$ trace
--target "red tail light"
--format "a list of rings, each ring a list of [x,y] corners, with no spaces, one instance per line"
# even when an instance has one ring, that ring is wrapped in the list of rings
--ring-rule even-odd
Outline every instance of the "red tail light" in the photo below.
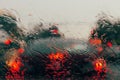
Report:
[[[52,34],[58,34],[58,30],[54,29],[55,30],[51,30]]]

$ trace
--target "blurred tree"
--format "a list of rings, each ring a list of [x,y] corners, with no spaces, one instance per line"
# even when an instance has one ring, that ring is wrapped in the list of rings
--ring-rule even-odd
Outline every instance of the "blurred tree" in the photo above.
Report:
[[[115,44],[120,45],[120,21],[115,19],[110,16],[105,15],[107,14],[102,14],[102,17],[99,17],[99,18],[96,23],[96,28],[91,31],[91,33],[90,38],[95,39],[95,38],[99,38],[102,42],[102,44],[105,44],[110,47],[111,46],[113,45],[111,44]]]
[[[0,29],[4,30],[6,33],[7,31],[7,33],[10,37],[15,38],[22,39],[22,31],[18,26],[19,21],[17,19],[15,16],[16,15],[13,15],[10,11],[6,10],[2,10],[0,14]]]

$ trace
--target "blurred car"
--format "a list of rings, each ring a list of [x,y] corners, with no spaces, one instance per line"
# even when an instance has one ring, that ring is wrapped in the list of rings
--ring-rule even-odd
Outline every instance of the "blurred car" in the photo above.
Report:
[[[26,53],[22,54],[22,58],[24,62],[26,64],[24,64],[27,69],[28,66],[32,66],[26,70],[26,74],[29,75],[34,76],[38,75],[39,76],[43,76],[52,79],[56,79],[60,78],[61,79],[65,79],[69,77],[80,78],[84,79],[87,76],[98,76],[102,77],[105,76],[107,69],[107,64],[105,59],[98,56],[97,52],[89,46],[88,43],[81,41],[82,40],[69,39],[57,38],[59,39],[54,38],[52,39],[44,39],[36,40],[27,47],[26,46],[25,52]],[[26,60],[29,62],[25,62]],[[99,72],[99,76],[98,74]]]

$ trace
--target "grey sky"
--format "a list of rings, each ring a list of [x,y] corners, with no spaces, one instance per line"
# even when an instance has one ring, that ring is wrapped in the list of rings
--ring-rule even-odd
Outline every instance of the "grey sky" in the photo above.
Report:
[[[82,22],[91,23],[95,21],[98,13],[102,12],[102,11],[117,17],[119,16],[120,18],[120,4],[119,6],[120,0],[0,0],[0,8],[15,9],[26,22],[32,21],[32,17],[37,18],[38,18],[38,16],[46,21],[61,22]],[[33,16],[28,16],[31,15]]]
[[[119,6],[120,0],[0,0],[0,7],[3,8],[14,9],[18,11],[21,16],[26,16],[30,14],[32,14],[34,16],[38,16],[45,19],[46,20],[64,21],[66,20],[67,21],[72,21],[77,20],[89,22],[89,21],[94,20],[95,16],[102,11],[104,11],[111,14],[115,15],[119,15],[120,13],[120,4]]]

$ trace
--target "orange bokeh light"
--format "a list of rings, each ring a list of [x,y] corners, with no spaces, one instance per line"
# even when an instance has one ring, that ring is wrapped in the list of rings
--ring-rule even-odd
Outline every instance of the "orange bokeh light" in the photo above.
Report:
[[[102,41],[100,39],[96,38],[95,39],[91,39],[89,40],[90,44],[95,45],[101,45],[102,43]]]
[[[103,66],[104,65],[100,62],[97,62],[95,65],[95,69],[97,70],[101,70]]]
[[[24,72],[22,71],[22,73],[21,72],[20,69],[21,69],[21,67],[24,65],[22,63],[21,60],[15,60],[15,61],[11,61],[7,64],[9,66],[9,71],[6,73],[6,76],[5,76],[7,80],[24,80]],[[22,74],[23,73],[23,74]]]
[[[13,61],[10,66],[12,71],[18,71],[18,73],[22,64],[20,61]]]
[[[104,71],[102,70],[106,69],[106,61],[103,59],[96,59],[98,60],[94,61],[94,69],[99,72]]]

